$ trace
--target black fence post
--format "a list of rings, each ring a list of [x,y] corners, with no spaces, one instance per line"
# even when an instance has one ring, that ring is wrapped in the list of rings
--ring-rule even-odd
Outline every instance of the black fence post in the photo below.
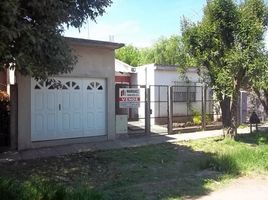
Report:
[[[149,88],[145,87],[145,133],[150,133],[151,131],[151,127],[150,122],[151,118],[150,111],[150,86]]]
[[[17,84],[13,85],[10,85],[10,145],[11,149],[17,149],[18,145],[18,124],[17,126],[18,120],[18,95]]]
[[[168,100],[168,112],[169,110],[168,115],[168,134],[172,134],[173,132],[173,87],[171,86],[169,86],[168,91],[169,91]]]
[[[203,85],[202,88],[202,129],[203,131],[206,130],[206,112],[207,96],[207,89],[206,85]]]

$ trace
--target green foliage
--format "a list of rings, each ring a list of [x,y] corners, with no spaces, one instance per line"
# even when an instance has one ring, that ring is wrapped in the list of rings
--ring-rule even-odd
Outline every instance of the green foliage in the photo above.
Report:
[[[180,57],[182,52],[180,48],[181,48],[181,41],[179,36],[176,36],[174,35],[169,38],[160,38],[153,46],[151,50],[153,55],[151,59],[152,59],[151,62],[154,63],[164,65],[178,65],[180,62]]]
[[[50,182],[48,182],[38,179],[30,181],[26,181],[21,183],[14,180],[9,179],[0,178],[0,199],[3,200],[60,200],[98,200],[103,199],[100,194],[90,189],[82,187],[78,187],[77,189],[72,189]]]
[[[30,75],[38,79],[40,78],[44,79],[49,76],[61,73],[67,73],[71,71],[76,62],[76,58],[65,40],[62,36],[64,30],[63,25],[72,26],[76,28],[80,28],[87,18],[95,20],[97,16],[102,15],[105,11],[104,9],[112,3],[111,0],[88,1],[70,0],[61,1],[47,0],[38,1],[34,0],[8,0],[0,2],[0,25],[1,29],[0,34],[0,66],[6,68],[17,68],[15,69],[23,74]]]
[[[200,112],[194,111],[193,112],[193,121],[194,125],[201,125],[202,123],[202,117]]]
[[[202,115],[201,113],[197,111],[193,111],[193,121],[194,125],[201,125],[202,123]],[[206,124],[210,124],[212,120],[211,117],[211,115],[207,114],[206,115]]]
[[[156,41],[152,47],[145,48],[141,48],[139,49],[131,45],[128,45],[116,51],[116,58],[130,65],[135,66],[136,66],[153,63],[157,64],[166,65],[180,65],[184,58],[184,50],[182,45],[181,38],[178,36],[174,35],[168,38],[160,38],[157,42]]]
[[[124,46],[124,47],[117,50],[116,51],[116,55],[115,53],[116,58],[130,65],[135,67],[139,65],[140,61],[140,53],[139,49],[131,45],[126,45],[128,46]]]

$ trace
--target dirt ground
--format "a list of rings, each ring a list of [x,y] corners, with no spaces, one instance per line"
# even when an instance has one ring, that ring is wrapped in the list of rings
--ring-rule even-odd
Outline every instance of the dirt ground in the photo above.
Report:
[[[223,188],[219,190],[213,192],[207,195],[200,198],[194,199],[197,200],[268,200],[268,176],[252,176],[248,177],[242,177],[237,179]]]

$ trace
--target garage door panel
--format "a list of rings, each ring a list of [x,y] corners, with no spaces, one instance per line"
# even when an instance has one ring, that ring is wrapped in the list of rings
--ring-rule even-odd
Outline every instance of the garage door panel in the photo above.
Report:
[[[34,96],[34,109],[37,110],[42,110],[44,106],[43,103],[44,105],[43,98],[43,92],[39,92],[39,91],[35,93]]]
[[[105,123],[106,125],[104,118],[105,120],[105,113],[103,112],[98,112],[96,115],[96,119],[103,119],[101,120],[96,120],[96,130],[101,130],[105,129]]]
[[[62,96],[62,110],[66,110],[70,108],[71,107],[70,104],[71,100],[70,97],[70,93],[68,92],[62,92],[63,96],[62,94],[63,98]]]
[[[74,113],[73,115],[73,119],[72,122],[73,120],[73,125],[74,129],[78,129],[81,130],[82,128],[82,117],[80,112],[76,112],[78,113]]]
[[[70,130],[71,126],[71,117],[69,113],[63,113],[62,116],[62,127],[65,132],[68,130]]]
[[[94,118],[94,113],[90,112],[87,112],[86,118],[86,122],[85,126],[86,124],[86,129],[89,130],[93,130]]]
[[[82,97],[81,93],[73,93],[73,99],[72,106],[73,108],[78,110],[82,110],[82,106],[81,108],[82,102]]]
[[[85,95],[87,96],[85,106],[87,109],[93,109],[94,105],[94,93],[90,92],[89,92]]]
[[[51,113],[47,115],[47,130],[50,131],[55,131],[56,129],[57,119],[55,118],[57,118],[55,113]]]
[[[103,110],[104,109],[105,101],[105,95],[101,93],[96,93],[95,96],[95,105],[97,109],[99,109]]]
[[[35,114],[34,118],[35,116],[35,120],[34,127],[35,131],[42,132],[44,128],[44,124],[45,120],[44,116],[41,114]]]
[[[56,94],[54,93],[48,92],[46,96],[47,96],[46,106],[49,112],[50,111],[55,111],[56,102],[55,97]]]

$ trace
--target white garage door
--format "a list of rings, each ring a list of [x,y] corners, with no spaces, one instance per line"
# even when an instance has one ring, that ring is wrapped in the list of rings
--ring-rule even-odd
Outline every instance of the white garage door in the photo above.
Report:
[[[32,80],[31,94],[32,106],[32,141],[36,141],[71,138],[106,135],[106,84],[104,79],[89,79],[67,78],[53,78],[57,81],[55,83]]]

